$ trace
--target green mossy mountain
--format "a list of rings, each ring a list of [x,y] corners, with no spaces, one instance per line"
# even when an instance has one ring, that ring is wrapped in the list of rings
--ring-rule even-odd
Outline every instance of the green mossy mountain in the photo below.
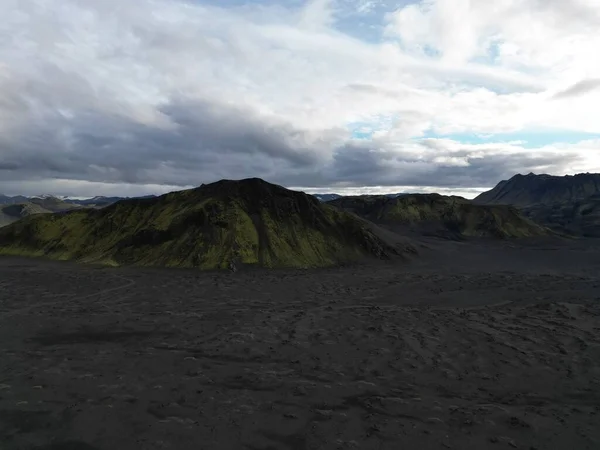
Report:
[[[39,214],[45,214],[66,211],[79,208],[79,206],[68,203],[55,197],[32,197],[23,202],[17,203],[9,203],[10,197],[4,197],[6,204],[0,204],[0,227],[8,225],[30,215]],[[22,197],[12,197],[19,200]]]
[[[373,222],[391,228],[401,226],[421,234],[432,235],[450,238],[479,237],[510,238],[542,236],[550,233],[547,229],[522,216],[515,208],[508,206],[495,206],[479,205],[460,197],[452,197],[435,194],[410,194],[391,198],[384,196],[367,196],[345,197],[328,202],[341,209],[352,212]]]
[[[249,179],[238,181],[225,180],[193,189],[170,193],[155,198],[123,200],[102,209],[81,209],[60,213],[31,216],[0,229],[0,254],[42,256],[57,259],[120,265],[183,267],[198,267],[204,269],[226,268],[231,262],[268,267],[322,267],[359,261],[367,257],[384,259],[401,254],[403,250],[379,237],[373,225],[353,215],[321,203],[314,197],[282,188],[259,179]]]
[[[78,205],[69,203],[59,198],[50,196],[44,197],[33,197],[29,199],[27,203],[34,204],[48,211],[53,212],[61,212],[70,210],[75,209],[81,207]]]
[[[16,204],[0,205],[0,227],[8,225],[30,215],[50,213],[53,211],[48,210],[37,204],[33,203],[22,203]]]
[[[565,176],[537,175],[531,173],[527,175],[516,175],[508,180],[504,180],[491,190],[481,194],[473,201],[483,204],[503,204],[524,207],[541,204],[550,205],[580,201],[590,196],[600,194],[600,174],[585,173]]]

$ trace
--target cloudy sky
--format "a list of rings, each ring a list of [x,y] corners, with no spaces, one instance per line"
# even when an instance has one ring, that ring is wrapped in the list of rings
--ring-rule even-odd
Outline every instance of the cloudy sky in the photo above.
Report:
[[[517,173],[568,173],[600,171],[600,3],[596,0],[103,0],[0,0],[0,193],[92,196],[159,193],[227,178],[260,177],[285,186],[323,192],[435,191],[469,196]]]

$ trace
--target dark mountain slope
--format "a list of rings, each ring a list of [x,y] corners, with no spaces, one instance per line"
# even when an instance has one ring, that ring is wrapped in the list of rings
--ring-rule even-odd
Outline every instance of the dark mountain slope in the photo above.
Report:
[[[8,225],[30,215],[37,214],[51,213],[52,212],[34,203],[23,203],[17,204],[0,205],[0,227]]]
[[[6,205],[22,203],[28,202],[29,198],[24,196],[8,196],[1,194],[0,195],[0,205]]]
[[[600,195],[593,195],[582,200],[566,202],[560,202],[548,205],[544,204],[533,205],[523,208],[523,213],[528,217],[535,221],[544,225],[560,233],[576,236],[589,237],[600,237]]]
[[[66,203],[60,199],[53,197],[33,197],[24,202],[18,203],[10,203],[11,199],[15,200],[23,197],[18,196],[16,197],[5,197],[7,203],[0,205],[0,227],[8,225],[22,218],[35,214],[45,214],[57,212],[61,212],[79,208],[79,206]]]
[[[79,207],[78,205],[71,204],[63,200],[56,197],[50,196],[43,197],[31,197],[26,203],[34,204],[47,211],[52,212],[61,212],[70,210],[75,209]]]
[[[483,204],[505,204],[522,207],[540,204],[548,205],[582,200],[592,195],[600,194],[600,174],[580,174],[569,176],[536,175],[531,173],[527,175],[516,175],[510,179],[502,181],[491,190],[481,194],[473,201]]]
[[[367,257],[385,259],[406,250],[385,242],[373,230],[372,225],[352,215],[320,202],[314,197],[270,184],[258,179],[249,179],[240,181],[222,181],[194,189],[171,193],[155,198],[124,200],[102,209],[83,209],[56,214],[29,217],[0,230],[0,253],[44,256],[57,259],[69,259],[117,265],[129,264],[155,266],[215,268],[224,268],[233,260],[243,263],[271,267],[319,267],[351,262]]]
[[[328,203],[351,212],[379,224],[389,227],[403,226],[419,233],[453,238],[468,237],[486,237],[505,238],[539,236],[549,234],[548,230],[523,217],[516,209],[508,206],[496,206],[478,205],[460,197],[449,197],[436,194],[411,194],[393,198],[378,196],[345,197]]]

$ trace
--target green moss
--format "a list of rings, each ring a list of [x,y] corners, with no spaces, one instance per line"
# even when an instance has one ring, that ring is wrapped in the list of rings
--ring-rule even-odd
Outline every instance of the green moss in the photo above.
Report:
[[[382,242],[356,217],[319,202],[307,195],[291,191],[258,180],[246,180],[241,182],[221,182],[201,188],[169,194],[151,199],[122,201],[101,210],[79,210],[61,214],[52,214],[25,219],[0,230],[0,253],[67,259],[111,265],[128,265],[183,267],[198,267],[204,269],[226,269],[231,261],[268,267],[321,267],[353,261],[366,256],[386,257],[396,251]]]
[[[459,197],[446,197],[436,194],[417,194],[392,198],[381,196],[368,196],[343,198],[335,200],[329,203],[340,208],[350,210],[361,216],[378,223],[404,225],[416,227],[425,226],[437,226],[439,230],[444,230],[470,237],[484,237],[513,238],[546,235],[549,231],[522,216],[515,209],[505,206],[498,206],[478,205]]]

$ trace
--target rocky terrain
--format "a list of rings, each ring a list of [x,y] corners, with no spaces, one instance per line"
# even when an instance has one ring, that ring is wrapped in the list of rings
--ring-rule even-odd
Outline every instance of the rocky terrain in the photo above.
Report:
[[[419,258],[403,263],[391,261],[339,269],[202,272],[195,270],[115,268],[0,256],[0,447],[4,450],[204,449],[208,450],[393,449],[596,449],[600,447],[600,263],[598,243],[550,239],[462,242],[431,239],[419,242]]]

